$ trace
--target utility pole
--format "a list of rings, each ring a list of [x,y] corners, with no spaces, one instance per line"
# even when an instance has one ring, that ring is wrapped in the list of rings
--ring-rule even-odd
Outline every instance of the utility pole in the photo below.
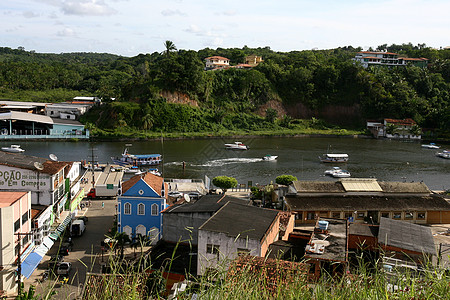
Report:
[[[95,186],[95,178],[94,165],[96,161],[95,160],[96,156],[94,155],[94,151],[96,150],[98,150],[93,147],[91,149],[91,156],[90,154],[91,162],[92,179],[91,184],[92,184],[92,188],[96,187]]]
[[[18,281],[18,295],[21,295],[22,290],[22,286],[21,275],[22,277],[21,270],[22,270],[21,265],[21,249],[22,247],[21,238],[22,240],[21,236],[24,236],[33,235],[33,233],[15,233],[13,234],[18,236],[18,241],[19,245],[17,261],[18,267],[18,275],[17,273],[18,278],[17,283]]]

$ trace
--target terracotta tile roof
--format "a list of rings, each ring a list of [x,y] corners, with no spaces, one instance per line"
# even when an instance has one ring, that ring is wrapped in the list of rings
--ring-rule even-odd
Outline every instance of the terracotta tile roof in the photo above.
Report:
[[[305,285],[306,283],[306,276],[308,272],[309,266],[305,264],[301,263],[246,255],[242,255],[232,262],[231,266],[228,271],[226,280],[230,283],[239,282],[239,278],[245,278],[245,279],[255,283],[263,289],[267,290],[271,295],[275,295],[280,287],[284,287],[297,281],[302,280],[301,276],[304,275]]]
[[[359,54],[383,54],[398,55],[397,53],[385,52],[369,51],[363,51],[356,53]]]
[[[414,125],[417,123],[412,119],[409,118],[401,120],[399,119],[384,119],[386,123],[390,123],[398,125]]]
[[[131,178],[127,181],[122,184],[122,189],[123,193],[124,193],[142,179],[145,182],[159,195],[161,195],[162,186],[164,179],[161,177],[148,172],[144,173],[146,174],[140,175],[136,175]],[[168,190],[166,182],[165,185],[165,190]]]
[[[5,165],[7,166],[37,171],[35,164],[37,162],[42,164],[45,168],[39,173],[44,173],[52,175],[57,173],[67,165],[67,162],[52,161],[45,158],[36,157],[23,154],[0,152],[0,165]]]
[[[3,207],[8,207],[10,206],[22,197],[28,193],[26,192],[14,192],[4,191],[0,191],[0,208]]]
[[[42,165],[44,165],[44,169],[41,171],[44,173],[51,174],[55,174],[64,169],[67,164],[66,162],[48,161],[47,161]]]
[[[400,59],[408,61],[428,61],[428,59],[426,58],[398,58]]]
[[[229,61],[230,59],[224,57],[218,56],[211,56],[213,57],[209,57],[205,58],[205,60],[209,59],[210,60],[227,60]]]

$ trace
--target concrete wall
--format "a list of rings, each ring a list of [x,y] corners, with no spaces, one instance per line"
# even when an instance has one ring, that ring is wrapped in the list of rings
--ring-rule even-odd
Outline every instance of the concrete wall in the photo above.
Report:
[[[197,275],[203,275],[210,268],[221,270],[227,269],[230,262],[238,256],[238,248],[242,249],[246,249],[250,251],[249,255],[261,256],[261,244],[256,240],[231,237],[223,233],[212,232],[204,230],[199,230],[198,237],[198,242]],[[219,250],[218,254],[211,254],[207,253],[207,244],[217,245],[219,246]]]
[[[167,241],[174,242],[179,242],[177,241],[186,242],[190,241],[193,244],[198,244],[198,228],[213,215],[210,213],[163,213],[163,239]]]
[[[265,256],[267,251],[270,244],[278,240],[279,238],[280,223],[279,218],[280,220],[279,215],[278,215],[273,222],[268,230],[266,234],[261,242],[261,249],[259,257],[260,256]]]

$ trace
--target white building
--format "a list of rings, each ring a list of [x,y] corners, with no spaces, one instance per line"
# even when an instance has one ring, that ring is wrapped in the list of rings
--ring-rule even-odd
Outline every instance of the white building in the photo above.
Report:
[[[91,108],[93,104],[81,104],[61,103],[51,104],[46,105],[45,110],[45,115],[54,118],[69,119],[73,120],[77,119],[84,114]]]
[[[31,192],[8,192],[0,191],[0,269],[0,293],[4,295],[12,295],[17,293],[17,287],[15,271],[17,267],[15,263],[19,254],[25,256],[32,247],[32,236],[24,234],[31,232]],[[18,242],[20,238],[20,248]],[[21,233],[25,235],[18,235]]]
[[[279,239],[280,224],[278,211],[266,209],[229,202],[228,202],[200,227],[198,231],[198,252],[197,275],[203,275],[212,270],[225,270],[228,266],[229,262],[233,260],[238,256],[248,254],[255,256],[265,256],[267,252],[269,245]]]
[[[221,69],[229,67],[230,60],[227,58],[219,56],[211,56],[213,57],[209,57],[205,58],[206,63],[205,64],[205,69],[208,70],[217,69]]]
[[[428,63],[428,59],[424,58],[414,58],[398,57],[397,53],[388,52],[370,51],[362,51],[357,53],[353,59],[354,61],[359,63],[365,68],[372,66],[390,66],[388,67],[397,66],[405,66],[411,64],[420,67],[426,67]]]

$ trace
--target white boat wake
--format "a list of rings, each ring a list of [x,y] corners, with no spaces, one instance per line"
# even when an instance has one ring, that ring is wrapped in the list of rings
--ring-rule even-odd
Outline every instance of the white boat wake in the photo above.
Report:
[[[220,159],[208,161],[204,163],[198,164],[191,164],[191,166],[202,167],[220,167],[225,165],[249,163],[260,162],[264,159],[261,158],[228,158],[224,159]]]

